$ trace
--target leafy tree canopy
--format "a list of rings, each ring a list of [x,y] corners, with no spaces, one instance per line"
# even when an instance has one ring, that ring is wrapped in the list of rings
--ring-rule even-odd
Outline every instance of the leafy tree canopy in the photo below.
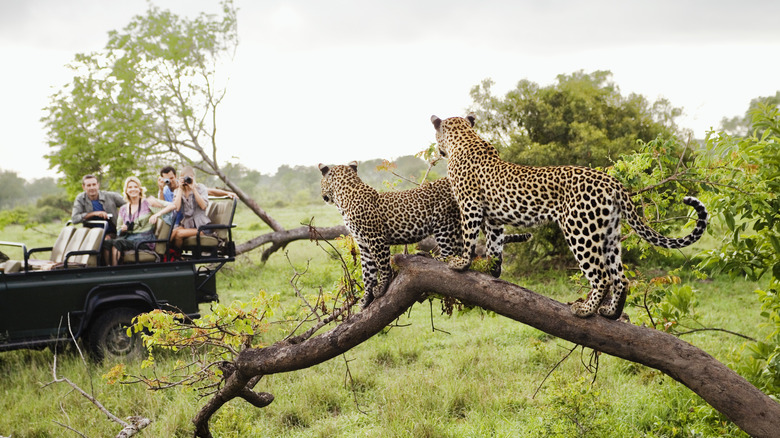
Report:
[[[611,73],[607,71],[584,72],[580,70],[569,75],[558,75],[556,84],[543,87],[526,79],[519,81],[516,88],[500,99],[491,93],[493,81],[489,79],[472,88],[473,110],[477,116],[477,129],[499,149],[506,160],[527,165],[547,165],[574,164],[598,167],[606,166],[621,155],[637,150],[637,140],[649,141],[660,135],[671,136],[677,132],[675,118],[681,114],[681,110],[670,105],[668,101],[662,99],[651,105],[644,96],[636,94],[622,96],[619,89],[611,80]]]
[[[102,187],[117,190],[126,176],[132,174],[150,179],[162,163],[168,163],[216,160],[215,133],[215,110],[224,95],[224,87],[217,86],[216,67],[226,54],[231,57],[237,44],[235,9],[230,1],[224,1],[222,17],[202,14],[193,19],[184,19],[170,12],[150,5],[146,15],[137,16],[121,31],[109,32],[109,40],[103,51],[87,54],[78,54],[70,67],[75,74],[71,82],[53,95],[42,120],[48,129],[48,142],[53,150],[47,157],[51,167],[57,167],[65,176],[63,181],[71,196],[81,191],[80,180],[85,173],[97,174],[102,183]],[[200,143],[204,140],[214,147],[212,154],[204,154]],[[189,160],[188,152],[195,157]]]
[[[757,137],[761,137],[765,128],[761,124],[761,118],[757,119],[753,116],[763,114],[760,107],[763,105],[769,108],[780,108],[780,90],[773,96],[763,96],[752,99],[748,108],[743,116],[737,116],[730,118],[724,117],[721,121],[721,128],[728,134],[740,136],[746,136],[750,134],[751,129],[756,129]]]

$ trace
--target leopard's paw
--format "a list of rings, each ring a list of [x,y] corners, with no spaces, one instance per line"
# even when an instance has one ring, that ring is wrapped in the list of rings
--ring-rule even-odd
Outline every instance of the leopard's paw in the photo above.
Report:
[[[582,318],[589,317],[595,313],[596,309],[591,307],[587,306],[585,301],[576,301],[573,303],[571,303],[570,308],[574,315]]]
[[[603,316],[612,319],[617,319],[620,315],[617,314],[617,310],[615,306],[611,303],[601,305],[598,309],[598,313]]]
[[[374,300],[374,296],[370,292],[366,292],[359,302],[360,309],[363,310],[367,308]]]
[[[460,271],[464,271],[470,267],[471,261],[463,257],[454,256],[448,260],[448,264],[449,268],[455,270]]]

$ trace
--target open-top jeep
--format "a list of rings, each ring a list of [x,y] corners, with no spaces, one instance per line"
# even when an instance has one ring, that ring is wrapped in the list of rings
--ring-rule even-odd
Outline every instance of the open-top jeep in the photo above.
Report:
[[[190,318],[200,317],[198,304],[217,300],[216,274],[226,263],[234,261],[235,253],[232,231],[236,201],[232,199],[212,199],[207,212],[212,222],[200,228],[206,233],[185,240],[181,260],[166,261],[171,225],[162,220],[157,222],[154,241],[139,242],[135,249],[124,254],[124,263],[117,266],[104,266],[100,259],[105,228],[65,226],[52,247],[27,249],[24,243],[0,242],[0,246],[21,247],[22,258],[0,263],[0,351],[24,348],[39,348],[82,338],[97,358],[139,355],[143,350],[139,336],[128,337],[126,329],[136,315],[156,309],[176,310]],[[50,253],[49,259],[34,258],[42,253]],[[144,243],[153,244],[154,249],[149,251]]]

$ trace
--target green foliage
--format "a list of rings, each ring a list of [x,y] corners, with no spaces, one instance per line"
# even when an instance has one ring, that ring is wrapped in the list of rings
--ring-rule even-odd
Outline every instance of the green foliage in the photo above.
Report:
[[[769,394],[780,396],[780,319],[777,315],[780,310],[780,237],[780,156],[780,108],[776,105],[759,104],[757,108],[751,111],[754,135],[750,137],[737,137],[722,133],[710,135],[706,142],[710,168],[720,183],[709,186],[714,214],[721,218],[728,234],[721,247],[707,252],[700,265],[704,269],[757,280],[765,276],[769,277],[768,289],[756,291],[762,307],[762,315],[773,332],[764,340],[756,344],[747,344],[748,354],[743,357],[743,367],[750,371],[753,382]]]
[[[476,129],[499,149],[506,160],[517,163],[536,166],[565,164],[604,167],[619,156],[636,150],[636,140],[649,141],[662,134],[668,136],[675,133],[674,119],[681,114],[681,110],[672,107],[664,100],[651,106],[643,96],[634,94],[623,96],[616,85],[610,80],[611,73],[607,71],[588,73],[579,71],[568,75],[558,75],[556,84],[544,87],[524,79],[502,99],[491,95],[492,80],[487,79],[471,90],[477,121]]]
[[[128,329],[128,334],[141,333],[149,354],[141,368],[153,367],[153,375],[140,375],[137,379],[155,390],[178,385],[192,386],[199,390],[207,393],[222,381],[226,369],[223,362],[232,362],[243,348],[262,348],[264,344],[261,335],[270,329],[269,321],[278,305],[278,296],[269,297],[263,290],[246,302],[235,300],[228,305],[212,304],[210,313],[196,320],[188,320],[182,315],[176,312],[157,310],[140,315],[135,318],[133,326]],[[167,350],[171,351],[188,350],[190,359],[188,363],[177,362],[169,373],[164,372],[155,366],[156,356],[155,349]],[[120,364],[104,376],[110,383],[124,377],[124,364]]]
[[[756,136],[760,138],[763,134],[763,128],[753,126],[753,115],[755,111],[760,109],[761,105],[773,107],[780,107],[780,90],[773,96],[763,96],[752,99],[747,110],[743,116],[737,116],[730,118],[723,118],[721,121],[721,128],[725,133],[736,136],[747,136],[752,133],[752,129],[756,129]]]
[[[681,279],[675,275],[669,275],[645,280],[641,278],[635,278],[631,281],[629,298],[627,304],[638,308],[642,311],[633,323],[640,325],[647,326],[676,335],[680,335],[680,328],[689,326],[692,324],[701,325],[695,310],[697,301],[696,292],[690,285],[681,285]],[[634,277],[637,275],[633,272],[629,276]]]
[[[733,275],[744,275],[752,279],[758,279],[767,274],[772,275],[774,288],[780,275],[780,201],[778,194],[780,190],[780,108],[761,105],[759,109],[753,111],[754,129],[763,131],[762,137],[736,137],[722,133],[709,135],[706,142],[708,166],[718,184],[704,186],[711,191],[712,211],[722,219],[730,235],[721,248],[709,252],[701,267],[718,272],[727,272]]]
[[[603,399],[599,390],[583,377],[578,379],[570,378],[559,378],[551,386],[548,402],[544,408],[546,412],[542,425],[537,432],[537,437],[576,437],[607,436],[615,433],[613,424],[609,422],[610,406]]]
[[[223,17],[202,14],[193,19],[183,19],[170,12],[150,5],[146,15],[135,17],[121,32],[111,31],[104,50],[88,54],[78,54],[71,66],[74,72],[74,80],[53,95],[42,120],[46,125],[49,145],[54,149],[47,157],[51,165],[62,171],[69,195],[73,196],[80,191],[80,178],[86,173],[98,175],[104,189],[118,190],[124,178],[132,174],[145,179],[155,174],[159,164],[176,162],[173,151],[186,161],[205,159],[200,142],[209,142],[215,153],[208,158],[216,158],[215,128],[209,121],[225,90],[217,85],[216,66],[225,55],[231,56],[237,44],[235,9],[228,0],[223,3]],[[186,151],[199,153],[191,158]]]
[[[29,214],[27,209],[20,208],[16,208],[12,210],[0,210],[0,230],[9,225],[15,224],[20,225],[24,225],[26,226],[29,222]]]

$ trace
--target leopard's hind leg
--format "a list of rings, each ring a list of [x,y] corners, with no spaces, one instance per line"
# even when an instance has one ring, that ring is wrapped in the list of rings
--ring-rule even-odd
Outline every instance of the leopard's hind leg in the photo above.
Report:
[[[486,256],[490,265],[490,273],[493,277],[498,278],[502,271],[504,239],[505,241],[504,229],[503,225],[492,224],[489,220],[485,220],[484,225],[484,229],[486,244]]]
[[[610,293],[603,301],[598,310],[601,315],[611,319],[616,319],[620,317],[628,294],[628,281],[624,272],[621,256],[620,231],[620,220],[619,216],[613,216],[610,220],[609,225],[604,243],[604,253],[607,266],[607,273],[611,281]]]
[[[571,312],[580,317],[587,317],[596,313],[612,284],[611,277],[608,273],[604,250],[604,241],[606,233],[606,222],[605,218],[589,217],[585,214],[577,217],[571,217],[559,222],[569,247],[577,261],[584,275],[591,285],[591,289],[584,301],[578,301],[571,304]]]
[[[461,215],[461,231],[463,239],[463,251],[461,257],[451,257],[448,264],[451,269],[459,271],[464,271],[469,268],[476,254],[476,250],[477,240],[483,220],[483,212],[480,206],[474,201],[467,200],[459,203]]]

